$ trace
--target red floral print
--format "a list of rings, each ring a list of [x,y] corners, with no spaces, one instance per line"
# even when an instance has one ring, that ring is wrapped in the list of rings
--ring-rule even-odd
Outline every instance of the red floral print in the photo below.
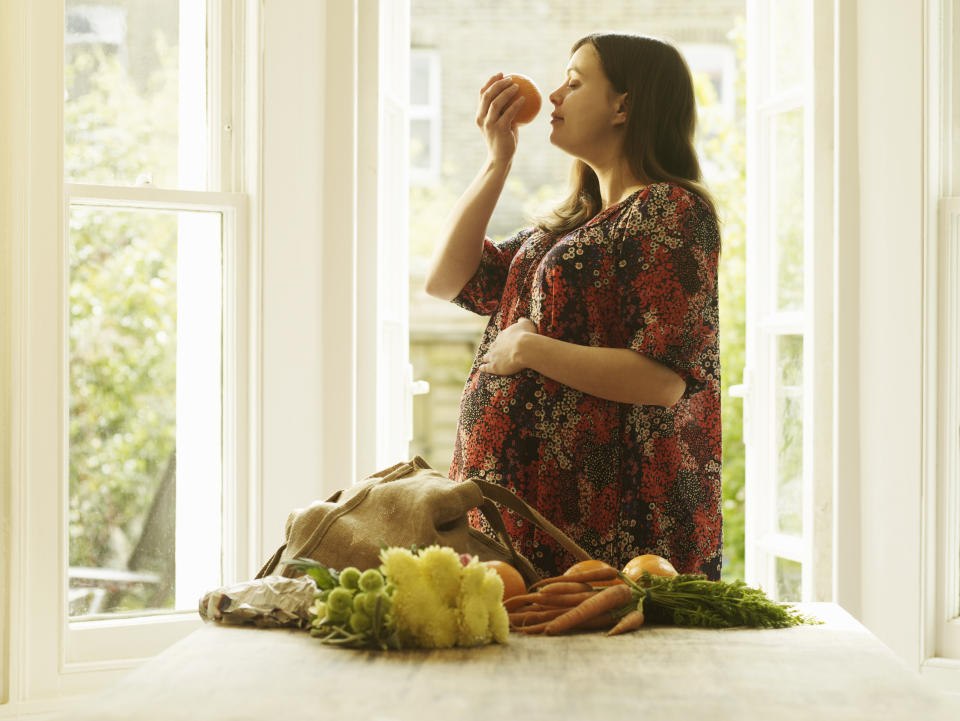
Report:
[[[450,476],[454,481],[481,477],[510,488],[573,538],[593,556],[619,567],[638,554],[654,553],[668,558],[681,573],[705,573],[712,581],[720,578],[722,544],[720,375],[717,283],[719,236],[716,219],[700,198],[675,183],[656,183],[605,209],[578,229],[558,239],[531,227],[498,244],[485,238],[481,265],[453,302],[473,312],[490,317],[464,388]],[[584,393],[528,369],[508,377],[479,372],[480,360],[499,332],[523,317],[531,318],[540,334],[581,345],[632,349],[671,368],[687,382],[683,398],[673,407],[618,403]],[[575,560],[548,536],[505,509],[506,527],[519,548],[545,576],[564,571]],[[472,525],[492,534],[480,514],[471,514]]]

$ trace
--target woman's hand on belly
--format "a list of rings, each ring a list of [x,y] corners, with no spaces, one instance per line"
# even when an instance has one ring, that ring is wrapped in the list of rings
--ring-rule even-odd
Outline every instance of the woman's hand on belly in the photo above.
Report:
[[[478,369],[479,371],[499,375],[514,375],[526,367],[520,362],[519,345],[524,335],[537,333],[537,327],[530,319],[524,317],[501,331],[489,347]]]

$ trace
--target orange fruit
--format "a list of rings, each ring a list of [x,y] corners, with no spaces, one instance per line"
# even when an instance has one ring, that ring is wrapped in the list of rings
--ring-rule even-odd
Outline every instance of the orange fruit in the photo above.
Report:
[[[505,600],[514,596],[522,595],[526,593],[526,584],[521,574],[512,566],[504,562],[495,560],[481,562],[483,565],[496,571],[500,576],[504,586],[504,590],[503,599]]]
[[[588,559],[574,564],[565,571],[563,575],[567,575],[582,572],[586,572],[596,570],[602,568],[613,568],[608,564],[598,559]],[[591,581],[589,585],[597,587],[603,587],[623,582],[618,579],[614,579],[607,581]]]
[[[536,85],[531,78],[521,74],[512,73],[503,77],[506,79],[510,79],[519,86],[517,92],[511,102],[515,102],[517,97],[525,97],[525,102],[518,112],[514,119],[514,123],[519,124],[525,124],[531,122],[540,111],[542,103],[542,96]]]
[[[650,575],[655,576],[671,577],[679,574],[667,559],[654,554],[643,554],[632,559],[624,566],[622,573],[635,582],[639,582],[643,571],[647,571]]]

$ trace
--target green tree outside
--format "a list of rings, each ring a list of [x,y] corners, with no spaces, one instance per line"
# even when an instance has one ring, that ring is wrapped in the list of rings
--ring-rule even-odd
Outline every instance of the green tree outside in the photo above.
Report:
[[[177,220],[173,214],[78,206],[70,208],[69,229],[69,563],[71,567],[125,568],[144,529],[144,521],[174,451],[175,423],[177,309],[176,280]],[[159,67],[144,88],[138,88],[116,56],[96,47],[74,48],[65,67],[65,175],[69,181],[132,184],[140,173],[150,173],[156,184],[172,184],[176,177],[176,149],[177,91],[176,50],[157,40]],[[172,585],[164,599],[153,593],[115,595],[109,610],[116,611],[172,603]],[[173,546],[156,558],[145,557],[140,569],[161,571],[171,567]]]

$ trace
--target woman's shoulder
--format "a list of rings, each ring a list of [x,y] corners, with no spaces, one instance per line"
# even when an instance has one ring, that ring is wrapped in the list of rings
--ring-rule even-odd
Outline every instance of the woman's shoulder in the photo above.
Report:
[[[675,182],[659,182],[650,185],[635,201],[627,216],[625,227],[627,236],[637,243],[645,243],[652,239],[662,239],[666,237],[695,239],[697,243],[719,247],[719,226],[712,207],[697,193]]]
[[[678,183],[670,181],[664,181],[651,184],[643,192],[639,193],[633,204],[636,209],[649,215],[667,216],[686,215],[692,213],[699,216],[705,212],[711,214],[710,207],[700,195]]]
[[[496,246],[503,249],[516,249],[522,246],[541,232],[536,226],[532,226],[513,231],[499,240],[489,239]]]

